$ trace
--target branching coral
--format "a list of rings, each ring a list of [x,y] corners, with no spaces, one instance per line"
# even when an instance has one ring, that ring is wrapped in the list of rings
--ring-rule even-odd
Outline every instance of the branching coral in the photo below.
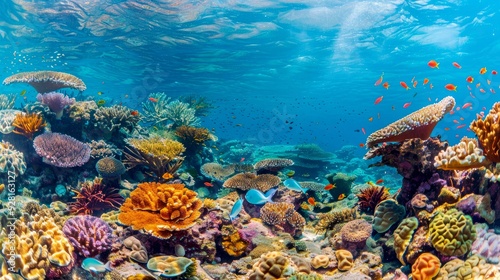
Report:
[[[181,98],[180,97],[180,101],[189,104],[191,108],[195,109],[196,113],[194,114],[197,116],[207,116],[210,109],[214,108],[214,106],[207,101],[205,97],[198,97],[194,96],[190,95],[192,96],[188,96]]]
[[[106,222],[97,217],[86,215],[81,215],[70,218],[66,221],[63,228],[64,233],[74,247],[77,253],[84,257],[93,257],[110,249],[112,242],[112,229]]]
[[[16,129],[12,132],[23,135],[29,139],[32,139],[34,134],[42,129],[46,124],[41,115],[36,113],[29,114],[17,114],[12,123],[15,128]]]
[[[200,121],[198,117],[196,117],[196,109],[191,108],[189,104],[177,100],[170,102],[170,98],[166,97],[165,93],[154,93],[149,96],[149,101],[142,104],[145,116],[148,121],[152,121],[154,125],[164,126],[171,125],[174,129],[183,125],[190,126],[195,126],[199,125]]]
[[[161,183],[141,183],[135,190],[131,192],[130,196],[120,208],[119,221],[123,224],[132,226],[133,229],[146,231],[159,238],[169,238],[173,231],[178,231],[185,230],[193,226],[201,214],[200,209],[203,205],[202,201],[198,199],[197,193],[186,188],[181,184],[162,184]]]
[[[110,143],[106,143],[103,139],[98,141],[92,140],[89,144],[89,145],[91,149],[91,158],[96,159],[98,158],[109,157],[121,156],[123,152],[114,145]]]
[[[101,131],[105,133],[105,137],[109,138],[114,133],[118,131],[122,128],[128,130],[128,132],[132,132],[136,127],[141,118],[140,114],[132,114],[132,110],[126,107],[119,105],[115,105],[111,107],[99,107],[96,111],[94,115],[94,125]]]
[[[126,160],[124,162],[130,169],[138,165],[146,165],[157,178],[162,178],[162,175],[166,173],[175,174],[182,164],[184,157],[180,156],[185,150],[185,149],[182,143],[168,139],[163,139],[156,137],[144,139],[128,139],[127,141],[130,146],[126,147],[127,151],[125,153]]]
[[[496,163],[500,161],[500,102],[496,102],[493,106],[486,117],[485,116],[484,121],[481,116],[477,116],[477,120],[473,121],[470,125],[471,130],[476,134],[485,156],[491,161]]]
[[[370,185],[369,187],[361,190],[359,194],[355,194],[358,198],[358,203],[360,210],[369,214],[373,214],[376,206],[381,202],[391,197],[390,196],[389,189],[382,186]]]
[[[91,215],[95,213],[98,214],[111,209],[118,209],[124,200],[120,195],[117,189],[111,188],[103,184],[101,178],[97,178],[92,181],[86,181],[81,184],[81,190],[71,190],[77,194],[74,198],[77,201],[69,203],[70,212],[74,214],[80,214]]]
[[[69,117],[74,120],[72,121],[79,122],[85,120],[83,121],[88,121],[92,118],[91,117],[95,112],[98,108],[98,107],[95,101],[91,100],[92,101],[82,101],[76,102],[72,104],[68,107],[69,115]]]

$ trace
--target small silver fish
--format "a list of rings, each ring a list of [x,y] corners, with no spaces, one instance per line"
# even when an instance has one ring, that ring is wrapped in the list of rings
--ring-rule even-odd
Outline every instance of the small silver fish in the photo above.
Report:
[[[271,200],[277,189],[272,189],[268,190],[265,194],[258,190],[254,189],[250,189],[245,195],[245,199],[250,203],[255,205],[259,205],[263,204],[267,202],[272,202],[272,200]]]
[[[283,183],[285,187],[291,190],[306,193],[308,189],[307,188],[303,188],[296,180],[290,178],[286,180]]]

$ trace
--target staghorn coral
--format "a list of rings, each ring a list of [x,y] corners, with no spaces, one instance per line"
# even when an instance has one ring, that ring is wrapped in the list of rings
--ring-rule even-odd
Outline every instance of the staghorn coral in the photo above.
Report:
[[[452,146],[448,146],[446,150],[442,151],[435,157],[435,161],[434,165],[437,169],[450,170],[466,170],[472,168],[477,168],[489,165],[491,163],[483,154],[483,150],[479,146],[477,140],[472,138],[463,137],[460,142],[456,145]]]
[[[50,71],[35,71],[31,72],[23,72],[12,75],[3,80],[3,84],[8,85],[12,83],[27,83],[34,87],[38,93],[44,93],[53,91],[57,90],[61,88],[67,88],[67,87],[83,91],[86,89],[86,86],[82,80],[73,75],[66,73],[62,72]]]
[[[106,222],[97,217],[86,215],[79,215],[66,220],[62,230],[78,254],[84,257],[94,257],[99,254],[111,249],[112,239],[112,229]]]
[[[414,112],[397,121],[392,123],[385,127],[369,135],[366,142],[366,147],[371,148],[377,144],[385,142],[401,142],[408,139],[415,138],[419,138],[423,140],[429,138],[432,131],[436,125],[444,116],[447,113],[453,109],[455,105],[455,99],[449,95],[437,103],[429,105]]]
[[[358,205],[360,210],[369,214],[373,214],[376,207],[379,203],[385,200],[390,198],[389,189],[382,186],[371,185],[367,188],[361,189],[359,194],[355,194],[358,198]]]
[[[270,189],[276,186],[281,182],[280,178],[274,175],[270,174],[265,174],[257,175],[253,173],[247,173],[240,173],[233,176],[226,180],[222,185],[226,188],[236,188],[242,190],[256,189],[265,192]]]
[[[39,102],[48,106],[50,110],[56,114],[56,119],[61,119],[64,109],[67,106],[75,103],[77,101],[73,98],[70,98],[67,96],[61,93],[55,92],[48,92],[50,93],[41,94],[39,93],[36,98]]]
[[[86,181],[80,184],[80,190],[71,190],[77,194],[74,198],[77,201],[69,203],[69,209],[71,213],[76,214],[93,215],[96,211],[98,214],[111,209],[117,209],[122,203],[124,199],[118,194],[119,189],[111,188],[103,184],[101,178],[96,178],[92,181]]]
[[[0,141],[0,173],[5,173],[12,172],[18,175],[23,175],[27,167],[24,158],[24,154],[14,149],[14,146],[8,142]]]
[[[13,125],[14,120],[18,114],[24,114],[24,112],[18,110],[10,109],[3,109],[5,110],[0,110],[0,132],[3,134],[8,134],[12,132],[15,128]]]
[[[112,157],[105,157],[96,162],[96,169],[99,174],[102,178],[116,178],[120,177],[124,172],[125,174],[126,169],[123,163],[120,161]]]
[[[13,94],[8,95],[4,94],[0,94],[0,110],[8,109],[12,109],[14,106],[16,99],[17,95]]]
[[[138,165],[146,165],[157,178],[162,178],[163,174],[167,173],[174,174],[180,167],[184,159],[181,155],[185,150],[185,149],[182,143],[168,139],[163,139],[156,137],[141,139],[131,138],[127,139],[128,144],[124,164],[132,168]]]
[[[91,149],[91,157],[92,159],[96,159],[106,157],[113,157],[120,156],[122,155],[122,151],[115,146],[116,145],[110,143],[106,143],[103,139],[98,141],[92,140],[89,144],[89,145]]]
[[[36,113],[31,113],[29,114],[17,114],[12,123],[12,126],[16,128],[12,131],[17,134],[21,134],[31,140],[34,134],[42,129],[46,124],[43,118],[40,114]]]
[[[117,132],[121,129],[126,129],[130,134],[137,127],[138,123],[141,119],[141,116],[138,114],[132,114],[132,110],[124,106],[119,105],[115,105],[111,107],[100,107],[95,111],[94,118],[94,126],[98,128],[104,135],[105,139],[109,139],[111,135]]]
[[[327,230],[331,230],[337,224],[348,222],[353,220],[358,217],[358,213],[356,208],[351,209],[344,209],[340,210],[332,211],[328,213],[322,213],[318,214],[319,220],[315,227],[316,231],[323,232]]]
[[[286,167],[292,166],[294,163],[293,161],[289,159],[275,158],[268,158],[259,161],[253,165],[254,168],[257,173],[258,174],[271,173],[275,174],[279,171]]]
[[[477,120],[473,121],[470,125],[470,129],[475,133],[487,159],[494,163],[500,162],[500,120],[499,122],[500,114],[500,102],[494,103],[492,108],[483,120],[480,115],[477,116]]]
[[[441,264],[440,260],[432,254],[428,253],[423,253],[418,257],[416,261],[412,266],[412,279],[417,280],[424,280],[433,279],[439,272]]]
[[[48,132],[38,136],[33,140],[33,145],[37,154],[42,157],[45,163],[58,167],[71,168],[69,167],[81,166],[89,160],[91,151],[88,145],[79,141],[74,138],[64,134]]]
[[[197,193],[186,188],[181,184],[162,184],[161,183],[140,183],[135,190],[131,192],[130,196],[120,208],[120,213],[118,217],[120,223],[131,226],[135,230],[143,230],[148,232],[154,236],[161,238],[169,238],[173,231],[178,231],[185,230],[193,226],[201,214],[200,209],[203,205],[202,201],[198,199]]]
[[[241,256],[247,249],[249,245],[248,241],[244,240],[238,231],[234,226],[230,225],[224,225],[221,230],[222,240],[222,247],[226,253],[227,253],[231,256],[236,257]]]
[[[405,258],[405,254],[410,243],[413,237],[413,233],[414,233],[418,226],[418,219],[414,217],[410,217],[402,220],[402,221],[395,230],[393,234],[394,242],[394,248],[396,255],[400,262],[404,265],[406,264]]]
[[[471,248],[473,242],[476,237],[476,232],[472,222],[472,219],[456,209],[450,209],[446,213],[440,212],[435,216],[429,226],[429,237],[434,248],[442,254],[446,256],[461,256],[467,253]]]
[[[387,199],[378,204],[375,210],[374,214],[373,227],[377,232],[382,233],[386,232],[391,226],[400,220],[406,215],[406,211],[404,206],[398,204],[395,200],[391,199]]]
[[[89,121],[91,120],[91,116],[93,116],[98,107],[95,101],[91,100],[89,101],[79,101],[72,104],[68,107],[69,116],[73,121],[78,122],[85,121]]]
[[[232,165],[224,166],[218,163],[214,162],[209,162],[211,163],[206,163],[201,166],[200,171],[202,175],[212,180],[223,181],[228,177],[234,174],[235,170],[234,166]]]

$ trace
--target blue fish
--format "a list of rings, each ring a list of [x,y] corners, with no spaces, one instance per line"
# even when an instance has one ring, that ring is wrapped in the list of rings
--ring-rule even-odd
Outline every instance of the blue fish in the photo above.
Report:
[[[286,180],[283,183],[285,187],[291,190],[306,193],[308,189],[307,188],[303,188],[296,180],[290,178]]]
[[[239,214],[242,209],[243,203],[243,199],[240,197],[234,204],[231,210],[230,216],[230,220],[233,221]]]
[[[272,200],[271,200],[277,189],[272,189],[268,190],[265,194],[258,190],[254,189],[251,189],[246,193],[245,198],[248,202],[255,205],[259,205],[263,204],[267,202],[272,202]]]
[[[111,271],[112,270],[110,267],[110,263],[108,262],[105,264],[98,260],[94,258],[87,258],[83,260],[81,267],[87,271],[89,271],[95,278],[99,273],[103,273],[107,271]]]

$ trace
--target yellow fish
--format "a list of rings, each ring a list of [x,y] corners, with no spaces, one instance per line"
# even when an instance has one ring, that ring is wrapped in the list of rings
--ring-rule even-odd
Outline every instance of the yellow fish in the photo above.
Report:
[[[104,93],[100,91],[96,93],[99,95],[102,95]]]
[[[20,96],[24,96],[26,94],[27,90],[25,89],[21,91]]]
[[[99,106],[103,106],[105,104],[105,100],[102,100],[102,99],[98,101],[97,104]]]

